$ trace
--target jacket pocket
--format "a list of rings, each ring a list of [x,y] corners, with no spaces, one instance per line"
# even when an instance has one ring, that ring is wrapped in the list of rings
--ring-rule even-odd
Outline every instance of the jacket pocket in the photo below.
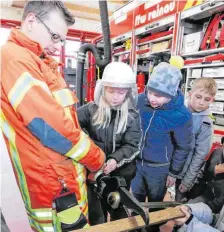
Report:
[[[60,180],[64,180],[68,188],[72,188],[74,185],[76,175],[75,171],[75,167],[73,165],[71,160],[69,159],[65,159],[67,160],[63,160],[56,163],[51,163],[48,167],[46,171],[46,176],[49,190],[55,193],[56,193],[60,190],[61,186],[61,184]]]
[[[164,154],[161,154],[163,158],[161,159],[164,159],[160,161],[165,162],[170,162],[170,157],[172,153],[171,148],[172,150],[172,145],[171,136],[170,132],[167,132],[163,131],[165,132],[160,132],[158,133],[160,137],[163,144],[161,144],[161,152]]]

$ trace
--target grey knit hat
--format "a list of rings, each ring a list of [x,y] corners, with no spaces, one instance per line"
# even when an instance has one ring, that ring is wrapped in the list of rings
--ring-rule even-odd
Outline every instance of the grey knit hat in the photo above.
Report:
[[[180,69],[174,66],[164,62],[163,62],[156,66],[151,75],[147,84],[147,90],[150,90],[159,94],[165,97],[172,98],[176,96],[178,87],[181,79],[182,79],[182,75]]]

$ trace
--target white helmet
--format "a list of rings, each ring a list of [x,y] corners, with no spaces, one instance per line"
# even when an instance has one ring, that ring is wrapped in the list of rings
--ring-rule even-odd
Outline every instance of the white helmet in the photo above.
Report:
[[[104,86],[117,87],[125,87],[123,88],[132,87],[136,84],[136,79],[132,70],[130,66],[122,62],[112,62],[105,67],[102,78],[102,83]]]
[[[94,100],[96,104],[100,104],[99,103],[100,98],[103,93],[103,87],[107,86],[121,88],[129,88],[131,89],[129,95],[127,96],[129,99],[129,108],[135,108],[137,104],[137,91],[136,78],[130,66],[122,62],[112,62],[105,67],[103,74],[102,79],[97,81],[96,87],[94,93]]]

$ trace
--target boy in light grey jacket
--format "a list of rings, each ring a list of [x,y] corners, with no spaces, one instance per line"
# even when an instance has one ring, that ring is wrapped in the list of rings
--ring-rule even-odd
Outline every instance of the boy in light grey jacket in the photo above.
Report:
[[[180,201],[188,197],[188,192],[193,186],[200,170],[204,164],[205,158],[209,152],[211,147],[212,142],[213,128],[213,123],[212,114],[209,108],[209,106],[214,100],[217,90],[217,85],[215,81],[211,78],[201,78],[195,80],[191,90],[189,93],[189,98],[187,104],[188,109],[192,112],[193,126],[193,151],[189,154],[186,162],[182,172],[176,182],[176,201]]]
[[[174,220],[176,225],[174,231],[183,232],[213,232],[224,231],[224,190],[223,186],[224,182],[224,147],[221,147],[214,150],[211,155],[205,166],[202,179],[199,180],[198,188],[200,189],[199,196],[194,199],[191,199],[186,206],[180,206],[181,211],[185,214],[184,218]],[[224,146],[224,136],[221,142]]]
[[[214,224],[213,225],[214,220],[214,216],[211,210],[208,205],[204,204],[206,203],[198,202],[200,203],[190,204],[180,206],[181,211],[185,214],[185,218],[175,219],[174,221],[177,227],[174,231],[183,232],[223,232],[224,226],[224,205],[219,215],[218,221]]]

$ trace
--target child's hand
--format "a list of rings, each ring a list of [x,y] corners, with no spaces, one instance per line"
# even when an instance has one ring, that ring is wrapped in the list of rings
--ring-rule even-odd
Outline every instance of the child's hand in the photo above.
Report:
[[[180,210],[185,214],[185,217],[177,219],[174,220],[175,224],[179,226],[181,226],[189,219],[191,215],[191,211],[189,207],[182,205],[183,206],[179,206],[177,207],[181,209]]]
[[[215,166],[215,175],[222,173],[224,173],[224,164],[219,164]]]
[[[180,192],[183,193],[190,191],[188,190],[190,189],[185,186],[186,185],[180,184],[179,189]]]
[[[176,180],[177,179],[171,176],[169,176],[167,177],[166,186],[167,188],[171,187],[175,184]]]
[[[114,170],[116,169],[117,165],[117,161],[114,159],[109,159],[104,167],[104,169],[103,170],[106,175],[110,173]]]

